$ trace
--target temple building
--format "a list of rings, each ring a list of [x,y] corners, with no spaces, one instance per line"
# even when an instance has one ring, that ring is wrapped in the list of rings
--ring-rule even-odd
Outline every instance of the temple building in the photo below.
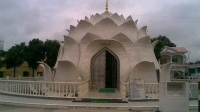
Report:
[[[108,0],[107,0],[106,5],[105,12],[87,17],[79,21],[77,26],[71,25],[69,31],[68,35],[64,36],[64,41],[57,41],[60,45],[57,59],[54,68],[50,68],[45,62],[46,58],[41,61],[43,62],[38,61],[39,65],[41,69],[36,72],[39,74],[29,74],[27,67],[22,65],[21,70],[17,71],[19,74],[23,74],[24,79],[19,75],[15,78],[9,78],[8,72],[0,72],[0,94],[5,96],[5,104],[23,105],[32,107],[59,108],[70,110],[71,109],[78,109],[82,110],[88,108],[92,109],[111,110],[140,111],[173,112],[189,112],[189,110],[198,110],[197,101],[193,100],[198,98],[198,83],[188,80],[179,78],[176,76],[183,76],[187,72],[193,76],[200,75],[200,66],[187,66],[185,62],[189,57],[184,56],[188,51],[182,47],[165,47],[161,53],[162,57],[159,64],[154,53],[154,48],[158,41],[151,43],[151,39],[147,32],[147,25],[139,29],[137,25],[138,20],[133,20],[131,16],[125,17],[116,13],[109,12],[108,4]],[[86,104],[75,103],[76,102],[91,102]],[[7,101],[10,95],[15,98],[10,99]],[[63,100],[71,100],[73,103],[67,102]],[[27,76],[39,76],[29,78]],[[39,102],[35,102],[37,98]],[[192,98],[192,102],[188,100]],[[21,100],[23,102],[16,103]],[[24,95],[25,99],[22,98]],[[14,99],[12,104],[12,99]]]
[[[83,20],[78,21],[78,25],[76,26],[70,25],[69,34],[66,36],[64,36],[64,43],[59,41],[60,47],[58,55],[57,61],[54,68],[55,72],[51,73],[49,68],[45,64],[46,69],[45,70],[44,77],[46,81],[65,82],[76,82],[79,80],[86,81],[84,80],[89,80],[90,84],[89,85],[90,90],[94,89],[105,88],[111,88],[120,89],[120,81],[124,82],[128,82],[130,78],[135,79],[144,79],[148,83],[158,83],[158,78],[157,74],[160,69],[160,67],[154,53],[154,48],[157,42],[151,43],[150,37],[147,33],[147,26],[141,27],[143,28],[138,28],[137,24],[138,20],[133,20],[131,16],[125,17],[116,13],[109,12],[108,7],[108,1],[106,4],[106,10],[101,14],[96,13],[96,14],[89,17],[86,16]]]

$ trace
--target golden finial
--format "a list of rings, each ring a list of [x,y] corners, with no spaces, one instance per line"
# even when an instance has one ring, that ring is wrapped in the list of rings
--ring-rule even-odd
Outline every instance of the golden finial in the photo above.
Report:
[[[105,12],[109,12],[108,9],[108,0],[106,2],[106,8]]]
[[[46,55],[45,58],[40,61],[44,63],[47,59]]]
[[[46,53],[45,51],[45,55],[44,59],[43,59],[40,61],[44,63],[47,59]]]

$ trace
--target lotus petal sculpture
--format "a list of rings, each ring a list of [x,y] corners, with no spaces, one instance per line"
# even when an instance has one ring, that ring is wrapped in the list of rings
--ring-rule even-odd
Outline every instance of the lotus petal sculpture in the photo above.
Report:
[[[56,70],[55,79],[57,81],[76,81],[80,76],[82,80],[91,79],[92,73],[92,60],[96,54],[100,53],[103,49],[110,53],[117,58],[119,65],[118,75],[119,73],[118,80],[137,77],[140,78],[144,78],[146,82],[156,82],[157,80],[156,73],[156,69],[160,70],[160,67],[154,53],[154,48],[157,42],[151,43],[150,38],[147,33],[147,25],[138,30],[137,25],[138,20],[134,21],[130,15],[125,20],[123,15],[119,16],[120,15],[116,13],[106,12],[102,13],[104,14],[99,14],[91,15],[90,18],[86,17],[82,20],[79,21],[77,26],[70,26],[70,28],[68,36],[64,36],[64,42],[61,46],[58,56],[58,58],[55,66]],[[152,71],[144,75],[144,70]],[[137,70],[138,67],[141,70]],[[144,67],[149,67],[148,69]]]

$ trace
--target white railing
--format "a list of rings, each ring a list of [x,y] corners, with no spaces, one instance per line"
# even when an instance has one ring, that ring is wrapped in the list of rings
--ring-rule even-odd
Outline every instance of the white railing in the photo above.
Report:
[[[179,81],[184,82],[182,81],[186,82],[189,82],[189,80],[187,79],[171,79],[171,81],[177,81],[175,82]]]
[[[145,89],[146,95],[146,99],[159,99],[159,84],[157,83],[145,83]],[[130,98],[129,93],[129,83],[126,83],[127,93],[128,93],[127,98]]]
[[[0,80],[0,92],[3,93],[13,94],[20,95],[35,96],[50,97],[69,98],[80,98],[89,91],[89,80],[77,82],[57,82],[37,81],[33,81],[13,80]],[[159,99],[159,84],[157,83],[146,83],[145,85],[146,95],[146,99]],[[120,92],[122,96],[123,99],[130,98],[129,93],[129,83],[128,83],[121,81],[120,82]],[[189,83],[189,97],[192,98],[197,98],[198,96],[198,84],[196,83]]]
[[[159,99],[159,84],[157,83],[147,83],[145,84],[146,86],[146,93],[147,99]],[[189,83],[189,98],[198,98],[198,83]]]
[[[146,97],[146,99],[159,99],[159,83],[145,83]],[[189,98],[198,98],[198,83],[189,83]],[[127,83],[127,87],[129,88],[129,83],[128,85]],[[126,93],[129,93],[129,89],[128,89],[128,92]],[[124,84],[122,83],[122,85],[126,85]],[[120,90],[121,92],[121,89]]]
[[[43,81],[44,79],[44,77],[14,77],[10,78],[0,78],[0,80],[18,80],[31,81]]]
[[[185,82],[196,83],[200,80],[198,79],[171,79],[171,81],[173,81],[178,82],[176,81]]]
[[[184,79],[177,79],[179,78],[175,79],[176,78],[173,79],[169,79],[172,81],[184,81],[192,83],[196,83],[200,80],[200,76],[196,75],[198,74],[194,74],[191,76],[187,76],[181,77]]]
[[[78,98],[78,96],[81,96],[86,93],[89,89],[89,81],[77,82],[56,82],[38,81],[31,81],[13,80],[0,80],[0,92],[3,93],[13,94],[20,95],[34,96],[51,97],[68,98]],[[78,89],[80,88],[80,90],[78,93]]]
[[[157,83],[145,83],[146,97],[148,99],[159,99],[159,84]]]

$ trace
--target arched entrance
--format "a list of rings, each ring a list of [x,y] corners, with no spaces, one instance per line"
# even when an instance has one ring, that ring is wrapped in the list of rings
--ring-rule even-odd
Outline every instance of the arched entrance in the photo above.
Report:
[[[119,60],[118,58],[113,52],[106,48],[103,49],[95,54],[91,60],[91,84],[95,85],[96,87],[96,89],[103,88],[118,88],[119,76]]]

